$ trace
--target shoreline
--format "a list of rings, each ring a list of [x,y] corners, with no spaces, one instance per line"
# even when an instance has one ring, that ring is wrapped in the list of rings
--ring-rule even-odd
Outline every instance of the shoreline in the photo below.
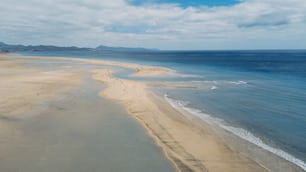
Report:
[[[126,80],[112,77],[113,72],[112,70],[95,70],[93,78],[101,82],[106,85],[106,89],[101,92],[100,95],[109,99],[119,102],[125,106],[129,114],[138,120],[148,131],[148,133],[164,151],[166,155],[175,165],[179,171],[267,171],[264,168],[252,160],[228,148],[215,134],[208,126],[197,127],[192,121],[189,121],[176,110],[150,92],[146,84],[135,81]]]
[[[263,167],[268,171],[286,172],[289,171],[303,171],[303,161],[296,158],[292,155],[287,153],[280,149],[271,146],[263,142],[260,138],[255,136],[250,132],[244,129],[240,128],[233,127],[224,123],[220,122],[223,119],[216,118],[204,113],[197,109],[193,109],[182,105],[178,105],[171,99],[169,99],[167,95],[164,95],[165,99],[170,105],[176,109],[189,120],[193,121],[194,124],[200,127],[207,126],[214,130],[215,134],[230,148],[233,150],[236,150],[240,153],[245,155],[259,164]],[[284,155],[280,155],[279,153],[284,153]],[[238,132],[234,132],[237,130]]]
[[[109,69],[92,69],[92,78],[102,83],[107,87],[98,95],[122,104],[126,109],[129,114],[133,117],[146,129],[148,134],[163,151],[166,157],[171,161],[178,171],[269,171],[258,163],[237,151],[237,146],[230,145],[226,144],[228,140],[221,138],[211,126],[203,121],[196,120],[191,114],[191,119],[187,118],[183,113],[173,107],[161,97],[159,97],[152,92],[147,83],[143,82],[117,78],[113,76],[114,71]],[[171,71],[170,69],[119,62],[76,58],[54,57],[40,57],[12,55],[13,57],[32,59],[75,61],[91,64],[96,64],[110,66],[115,66],[132,69],[136,72],[130,76],[150,77],[160,75]],[[227,137],[223,133],[221,136]]]

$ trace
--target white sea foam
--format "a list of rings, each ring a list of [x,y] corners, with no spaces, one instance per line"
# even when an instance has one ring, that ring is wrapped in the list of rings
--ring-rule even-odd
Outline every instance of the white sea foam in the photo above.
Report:
[[[167,95],[164,95],[165,100],[173,107],[179,110],[182,110],[187,112],[211,124],[217,125],[218,126],[228,131],[245,140],[262,148],[263,149],[268,151],[292,163],[300,167],[304,170],[306,171],[306,163],[303,161],[284,151],[280,149],[276,148],[273,147],[265,143],[259,138],[250,132],[244,129],[231,126],[227,125],[222,119],[213,117],[211,115],[204,113],[200,110],[193,108],[187,107],[187,105],[190,104],[183,101],[175,100],[171,98],[166,94]]]
[[[213,86],[212,85],[211,90],[214,90],[218,88],[217,86]]]
[[[168,73],[170,76],[178,77],[185,78],[203,78],[205,77],[201,75],[191,74],[184,74],[177,71],[173,69],[170,69]]]
[[[175,100],[171,98],[166,94],[165,93],[164,97],[167,102],[173,107],[179,110],[182,110],[187,112],[193,115],[198,117],[203,120],[211,124],[215,124],[216,122],[220,123],[224,121],[218,118],[214,118],[209,115],[204,113],[200,110],[193,108],[189,108],[187,105],[190,103],[183,101],[179,100]]]
[[[244,85],[249,84],[245,81],[240,81],[242,80],[238,81],[230,81],[230,83],[238,85]]]

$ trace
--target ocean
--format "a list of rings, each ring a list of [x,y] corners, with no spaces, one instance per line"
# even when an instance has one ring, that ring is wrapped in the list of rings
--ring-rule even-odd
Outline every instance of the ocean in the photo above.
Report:
[[[57,56],[88,58],[119,61],[149,65],[168,67],[176,73],[166,78],[153,78],[152,81],[159,82],[163,82],[168,81],[170,86],[164,86],[161,84],[155,84],[154,89],[170,104],[174,107],[186,111],[202,120],[217,126],[288,161],[293,163],[306,171],[306,55],[306,51],[273,50],[269,51],[169,51],[116,53],[112,52],[40,52],[20,53],[27,55],[34,55]],[[138,80],[149,80],[144,78],[133,78],[123,73],[129,73],[132,71],[124,70],[116,75],[120,77]]]

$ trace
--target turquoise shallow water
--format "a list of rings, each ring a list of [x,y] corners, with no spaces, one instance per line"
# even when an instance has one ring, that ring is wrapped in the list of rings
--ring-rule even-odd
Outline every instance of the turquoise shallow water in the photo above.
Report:
[[[63,93],[62,97],[52,100],[43,102],[37,110],[30,112],[30,117],[21,120],[11,121],[0,121],[0,123],[9,123],[10,130],[0,131],[0,171],[45,172],[66,172],[103,171],[107,172],[116,171],[123,171],[138,172],[149,171],[154,172],[159,171],[168,172],[175,171],[170,161],[166,159],[160,148],[155,145],[152,139],[148,137],[144,128],[135,120],[128,115],[122,106],[98,96],[98,94],[103,88],[101,84],[91,79],[89,74],[85,78],[79,89]],[[70,63],[73,66],[79,68],[70,70],[81,70],[88,67]],[[41,66],[48,65],[51,70],[50,64],[41,62]],[[60,68],[63,64],[57,65],[52,68]]]

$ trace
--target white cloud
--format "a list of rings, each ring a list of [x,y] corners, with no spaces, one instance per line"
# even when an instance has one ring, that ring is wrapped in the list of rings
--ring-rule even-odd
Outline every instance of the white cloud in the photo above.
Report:
[[[0,41],[11,43],[67,45],[88,46],[95,46],[100,44],[124,46],[136,46],[155,47],[165,49],[213,49],[278,48],[306,48],[306,0],[286,0],[282,1],[270,0],[246,0],[234,6],[220,7],[196,7],[182,8],[173,4],[160,4],[140,6],[132,6],[127,1],[119,0],[38,0],[27,0],[21,1],[1,0],[0,7]]]

